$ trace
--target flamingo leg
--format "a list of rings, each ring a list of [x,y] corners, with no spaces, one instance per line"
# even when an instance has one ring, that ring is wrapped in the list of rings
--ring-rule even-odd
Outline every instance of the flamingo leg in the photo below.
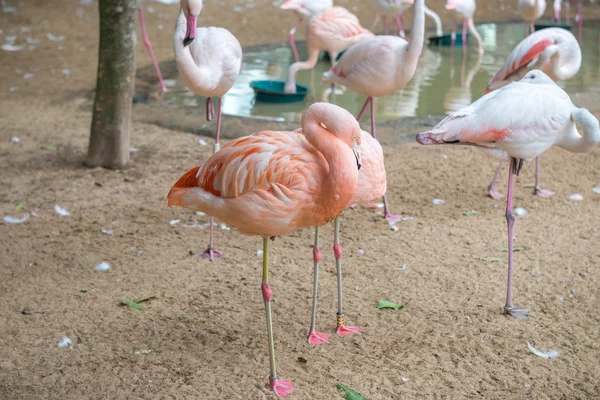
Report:
[[[318,286],[318,282],[319,266],[321,258],[321,253],[319,247],[319,227],[315,227],[315,239],[313,251],[314,269],[313,294],[313,298],[311,320],[311,325],[309,331],[308,342],[312,345],[324,344],[328,343],[329,334],[316,332],[316,312],[317,308]]]
[[[360,334],[360,329],[356,326],[346,326],[343,312],[342,279],[342,249],[340,243],[340,232],[339,234],[341,219],[339,215],[335,220],[334,244],[333,248],[336,261],[338,291],[338,301],[337,324],[336,333],[340,336],[345,336],[351,334]]]
[[[532,35],[535,31],[535,26],[533,21],[531,21],[530,24],[530,32]]]
[[[536,157],[536,180],[534,189],[533,194],[544,198],[549,197],[555,194],[554,192],[548,190],[544,190],[540,188],[540,171],[541,173],[540,164],[540,156]]]
[[[515,218],[513,212],[513,198],[514,178],[521,168],[523,161],[515,158],[511,158],[509,170],[509,174],[507,196],[506,217],[508,229],[508,271],[507,292],[506,303],[504,309],[505,314],[512,316],[519,319],[525,319],[530,309],[520,308],[514,306],[512,302],[513,261],[514,230],[514,222]]]
[[[269,383],[271,390],[275,393],[277,397],[283,397],[298,389],[293,386],[290,380],[278,379],[276,368],[272,323],[272,314],[271,310],[272,292],[268,282],[268,254],[269,246],[268,239],[263,239],[263,257],[262,290],[263,298],[265,305],[267,328],[269,351],[270,371]]]
[[[156,73],[158,77],[161,88],[163,94],[167,92],[167,89],[154,52],[150,41],[147,32],[145,24],[144,15],[141,6],[138,10],[138,17],[143,37],[143,41],[148,51],[153,63]]]
[[[300,60],[298,51],[295,42],[294,35],[297,29],[302,22],[304,18],[300,18],[297,22],[288,33],[288,37],[293,53],[295,61],[295,62],[299,62]]]
[[[452,24],[451,41],[451,52],[453,48],[454,48],[456,40],[456,24],[454,21]]]
[[[490,197],[497,200],[503,197],[503,195],[497,192],[494,187],[495,183],[498,178],[503,165],[503,161],[500,161],[493,177],[488,187],[488,193]]]
[[[463,23],[462,38],[462,42],[463,48],[466,48],[467,44],[467,23],[466,19]]]
[[[367,98],[359,113],[356,118],[358,122],[360,122],[362,118],[371,99],[371,97],[367,97]]]
[[[387,20],[387,16],[382,16],[381,18],[384,29],[384,35],[388,35],[388,29]]]
[[[403,38],[405,37],[405,33],[403,23],[403,15],[401,14],[399,14],[394,16],[394,22],[396,27],[398,31],[398,35]]]
[[[214,249],[214,217],[211,217],[210,224],[209,244],[207,248],[204,252],[197,254],[202,258],[208,258],[212,262],[216,258],[222,258],[225,254],[219,251]],[[222,115],[222,97],[220,97],[218,105],[217,124],[217,128],[215,140],[215,143],[213,147],[213,154],[220,150],[220,143],[219,141],[221,125]],[[207,100],[207,120],[211,121],[214,115],[214,110],[211,96]]]

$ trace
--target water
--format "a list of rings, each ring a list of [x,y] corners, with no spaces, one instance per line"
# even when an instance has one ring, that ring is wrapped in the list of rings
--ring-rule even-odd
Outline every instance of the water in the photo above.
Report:
[[[452,53],[449,47],[425,47],[414,77],[404,89],[384,98],[377,98],[375,102],[376,116],[379,121],[415,117],[440,116],[468,105],[480,97],[486,87],[489,80],[503,64],[506,57],[525,35],[524,23],[510,23],[506,24],[483,24],[477,27],[484,40],[485,54],[479,59],[474,43],[470,43],[466,58],[461,47],[456,47]],[[322,59],[315,68],[315,87],[302,103],[280,104],[255,102],[254,93],[248,84],[253,80],[273,79],[284,80],[293,57],[290,47],[261,46],[260,50],[244,50],[243,70],[234,86],[224,98],[223,114],[286,121],[299,122],[302,111],[313,101],[324,101],[324,92],[330,88],[319,83],[321,75],[330,68],[330,62]],[[583,63],[578,75],[570,80],[558,84],[568,92],[600,91],[600,24],[589,23],[584,26],[582,36]],[[164,100],[167,104],[180,105],[186,107],[204,107],[204,99],[189,92],[177,78]],[[335,96],[335,103],[356,115],[365,101],[365,96],[346,90]],[[296,80],[300,84],[310,87],[311,71],[300,71]],[[299,45],[300,56],[303,60],[307,54],[303,45]]]

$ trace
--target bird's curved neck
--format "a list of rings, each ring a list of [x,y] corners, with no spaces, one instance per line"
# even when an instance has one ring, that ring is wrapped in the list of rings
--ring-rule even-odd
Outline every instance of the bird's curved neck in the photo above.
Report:
[[[571,118],[574,122],[568,129],[566,133],[558,144],[561,147],[569,151],[581,153],[591,151],[600,141],[600,128],[598,120],[586,109],[580,108],[572,112]],[[581,127],[583,134],[579,133],[575,124],[577,124]]]
[[[215,76],[205,69],[198,66],[191,52],[190,45],[184,46],[183,41],[186,35],[187,21],[183,10],[181,10],[177,19],[175,31],[173,37],[173,43],[176,61],[180,75],[189,89],[197,93],[203,90],[213,89],[218,81]],[[194,39],[199,41],[199,38]]]
[[[542,65],[546,62],[550,62],[549,74],[555,81],[560,80],[566,80],[572,78],[579,70],[581,66],[581,53],[577,43],[570,46],[564,46],[560,50],[558,46],[552,46],[543,53],[542,57],[546,58],[546,60],[542,60]]]
[[[407,61],[416,67],[417,63],[422,51],[424,39],[424,0],[416,0],[414,4],[414,10],[411,33],[410,39],[408,43],[407,53],[408,57]]]
[[[434,12],[426,6],[424,4],[424,13],[428,15],[429,17],[433,19],[436,25],[436,36],[442,36],[443,34],[442,23],[440,17]]]
[[[358,170],[355,157],[350,147],[331,133],[322,128],[319,121],[312,120],[303,126],[303,132],[308,142],[323,155],[329,167],[329,173],[327,178],[323,183],[321,191],[321,199],[319,206],[325,214],[334,210],[339,210],[341,204],[342,209],[349,205],[356,190],[358,175]],[[338,216],[333,214],[328,216],[332,219]]]
[[[289,67],[288,74],[288,78],[287,85],[295,88],[296,82],[296,78],[298,71],[311,69],[318,63],[319,49],[310,47],[308,49],[308,58],[306,61],[302,61],[294,63]]]
[[[474,22],[473,17],[471,17],[467,19],[467,26],[471,34],[474,36],[478,46],[478,51],[480,55],[484,53],[483,42],[481,37],[475,26]]]

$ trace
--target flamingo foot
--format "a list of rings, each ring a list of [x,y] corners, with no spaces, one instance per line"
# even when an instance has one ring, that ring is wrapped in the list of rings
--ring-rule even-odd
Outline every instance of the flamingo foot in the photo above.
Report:
[[[360,328],[357,326],[347,326],[341,325],[343,326],[338,326],[336,329],[336,333],[340,336],[345,336],[353,334],[361,334],[360,332]]]
[[[368,203],[368,206],[373,209],[377,209],[379,208],[378,204],[374,203]]]
[[[534,189],[534,195],[539,196],[543,198],[547,198],[552,196],[556,193],[548,190],[545,190],[541,189],[538,187]]]
[[[492,198],[496,200],[498,200],[505,196],[503,195],[498,192],[491,186],[489,186],[488,189],[488,195]]]
[[[211,263],[214,259],[219,258],[221,258],[225,256],[225,254],[210,247],[209,247],[203,252],[196,255],[204,259],[208,258]]]
[[[283,379],[270,379],[269,383],[271,389],[279,399],[299,389],[294,387],[291,380]]]
[[[522,308],[514,306],[505,306],[504,309],[504,314],[512,317],[518,319],[523,320],[527,319],[527,315],[532,310],[529,308]]]
[[[328,341],[329,335],[325,333],[318,332],[314,332],[314,331],[309,334],[308,341],[310,345],[328,344],[329,342]]]
[[[404,218],[403,217],[399,215],[395,215],[388,212],[387,211],[384,215],[385,219],[389,222],[400,222],[404,220]]]

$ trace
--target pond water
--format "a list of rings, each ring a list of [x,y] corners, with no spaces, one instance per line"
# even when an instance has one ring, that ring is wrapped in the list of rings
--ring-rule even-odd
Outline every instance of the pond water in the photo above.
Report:
[[[489,80],[503,64],[506,56],[525,36],[525,26],[523,23],[485,24],[477,26],[484,40],[485,54],[479,58],[474,43],[470,43],[466,56],[460,46],[451,51],[449,47],[425,47],[414,77],[404,89],[384,98],[377,98],[375,104],[377,120],[392,120],[410,117],[422,117],[443,115],[467,105],[480,97]],[[254,92],[249,85],[251,81],[269,79],[286,80],[289,65],[294,61],[291,49],[287,46],[262,46],[258,50],[244,49],[243,69],[235,85],[224,98],[224,114],[267,119],[299,122],[302,111],[312,102],[325,100],[327,87],[319,83],[321,75],[330,68],[330,62],[322,57],[316,67],[314,88],[303,102],[284,104],[255,102]],[[577,76],[560,84],[567,92],[600,91],[600,24],[589,23],[584,25],[581,38],[583,57],[582,66]],[[171,87],[165,97],[165,103],[187,107],[204,107],[204,99],[189,92],[178,79],[169,82]],[[356,115],[366,98],[349,90],[335,96],[335,103]],[[300,71],[297,80],[299,84],[311,87],[311,71]],[[299,44],[300,57],[304,59],[306,55],[304,44]]]

